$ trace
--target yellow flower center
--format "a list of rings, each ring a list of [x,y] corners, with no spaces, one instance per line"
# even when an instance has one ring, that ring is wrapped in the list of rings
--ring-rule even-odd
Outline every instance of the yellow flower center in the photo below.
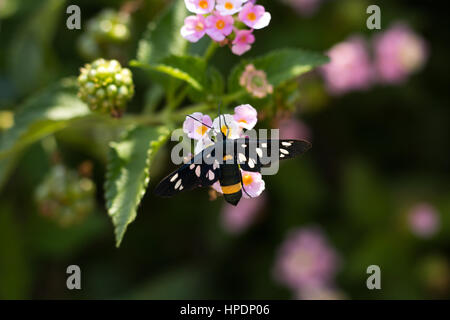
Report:
[[[199,1],[199,6],[203,9],[207,9],[208,7],[208,1],[204,0],[200,0],[202,1]]]
[[[252,21],[256,20],[256,16],[254,12],[249,12],[247,16],[248,20]]]
[[[203,136],[206,132],[209,129],[206,126],[202,125],[198,127],[197,126],[196,132],[201,135]]]
[[[218,20],[216,23],[216,28],[220,30],[224,28],[225,26],[225,22],[222,20]]]
[[[195,27],[196,31],[201,31],[205,28],[204,27],[203,23],[199,22]]]
[[[226,2],[224,7],[228,10],[232,10],[234,6],[233,5],[231,2]]]
[[[242,178],[244,185],[246,186],[250,185],[253,181],[253,177],[249,174],[245,174]]]
[[[226,126],[227,125],[222,125],[221,130],[222,134],[223,133],[226,137],[228,133],[228,130]]]

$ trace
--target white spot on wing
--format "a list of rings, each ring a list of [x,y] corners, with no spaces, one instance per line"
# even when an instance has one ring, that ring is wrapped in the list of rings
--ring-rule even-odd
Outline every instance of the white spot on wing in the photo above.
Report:
[[[254,168],[255,167],[255,163],[253,159],[249,158],[248,164],[250,168]]]
[[[215,170],[219,167],[219,162],[216,160],[218,159],[214,160],[213,167],[214,171]]]
[[[292,145],[292,143],[290,142],[282,142],[282,145],[288,147]]]
[[[243,153],[239,153],[238,155],[240,163],[241,162],[245,162],[246,160],[246,158],[244,154]]]
[[[178,176],[178,173],[176,173],[170,180],[170,182],[172,182],[176,180]]]
[[[284,154],[280,154],[280,158],[284,158],[286,156]]]
[[[198,165],[195,170],[195,175],[196,173],[197,177],[200,177],[201,173],[201,167],[202,166]]]
[[[189,168],[192,170],[194,169],[195,165],[195,163],[192,163]]]
[[[280,147],[280,152],[287,155],[288,154],[290,153],[286,150],[281,148]]]
[[[180,191],[183,190],[183,186],[182,184],[179,188]]]
[[[213,180],[215,175],[214,174],[210,169],[207,174],[207,176],[209,180]]]
[[[177,189],[179,188],[177,187],[181,187],[180,186],[182,182],[182,181],[180,178],[176,183],[174,188]]]
[[[259,157],[262,158],[263,157],[263,153],[262,149],[258,148],[256,148],[256,151]]]
[[[248,147],[247,146],[247,144],[242,144],[241,146],[244,148]]]

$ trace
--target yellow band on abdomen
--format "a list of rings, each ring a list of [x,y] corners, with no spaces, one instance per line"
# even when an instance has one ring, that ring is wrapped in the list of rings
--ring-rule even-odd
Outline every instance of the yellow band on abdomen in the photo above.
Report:
[[[240,189],[241,191],[241,183],[237,183],[237,184],[229,186],[221,186],[223,194],[232,194],[238,192]]]

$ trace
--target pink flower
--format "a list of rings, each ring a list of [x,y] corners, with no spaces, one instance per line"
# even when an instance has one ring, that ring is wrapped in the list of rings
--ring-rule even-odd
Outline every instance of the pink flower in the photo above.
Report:
[[[319,287],[313,286],[315,287],[308,287],[298,290],[297,295],[297,299],[302,300],[342,300],[346,298],[345,294],[341,291],[332,287],[328,286],[324,287],[320,286]]]
[[[316,12],[319,7],[321,3],[321,0],[283,0],[283,2],[289,5],[295,9],[298,13],[299,14],[303,16],[311,16]]]
[[[338,258],[334,249],[330,246],[321,232],[315,228],[308,227],[296,230],[290,234],[280,248],[275,268],[275,275],[278,281],[295,290],[319,287],[327,287],[332,281],[338,268]]]
[[[240,56],[246,52],[251,49],[251,44],[255,43],[255,38],[253,34],[252,35],[252,30],[239,30],[237,31],[236,32],[236,36],[232,43],[233,44],[232,48],[232,52],[235,54]]]
[[[252,63],[246,66],[244,71],[241,76],[239,81],[240,85],[244,87],[247,91],[255,97],[260,98],[264,98],[269,94],[273,93],[273,86],[267,81],[267,77],[266,73],[262,70],[257,70]]]
[[[404,81],[409,74],[421,68],[424,64],[428,55],[427,48],[425,41],[411,30],[408,26],[402,24],[398,24],[376,37],[374,41],[375,55],[375,61],[377,73],[379,80],[390,83],[398,83]]]
[[[261,195],[265,188],[265,183],[263,179],[261,174],[257,172],[250,172],[241,170],[242,178],[243,183],[242,188],[243,197],[248,199],[251,198],[255,198]],[[217,181],[212,187],[219,193],[223,193],[220,185]]]
[[[198,14],[206,14],[212,12],[214,8],[215,4],[215,0],[185,0],[185,4],[188,10],[191,12]]]
[[[208,126],[212,126],[212,121],[210,117],[199,112],[197,112],[190,115],[194,118],[199,121],[197,121],[187,116],[183,124],[183,131],[187,134],[189,138],[199,140],[206,136],[208,130]],[[202,124],[208,125],[206,126]]]
[[[225,204],[222,210],[222,222],[223,226],[228,232],[233,233],[238,233],[243,231],[249,227],[255,220],[259,215],[264,208],[265,203],[265,199],[264,195],[255,199],[241,199],[238,206],[234,206],[229,204]]]
[[[232,15],[240,11],[242,7],[243,2],[246,2],[242,0],[219,0],[217,1],[216,10],[222,15]]]
[[[265,11],[264,7],[260,5],[255,5],[249,1],[247,4],[245,4],[239,14],[239,19],[245,24],[249,27],[253,29],[261,29],[265,27],[270,23],[271,17],[270,13]]]
[[[265,187],[265,183],[263,179],[261,174],[257,172],[250,172],[241,170],[242,177],[243,187],[243,197],[246,198],[253,198],[257,197],[264,191]]]
[[[299,120],[293,117],[289,118],[284,118],[280,119],[277,123],[277,127],[279,128],[279,139],[289,139],[306,140],[311,141],[312,137],[311,131],[306,124]]]
[[[181,36],[191,42],[196,42],[204,36],[206,31],[206,23],[205,19],[202,15],[199,15],[195,16],[189,16],[185,19],[184,24],[184,25],[181,30]]]
[[[257,121],[257,111],[251,105],[247,104],[243,105],[242,105],[235,107],[234,112],[235,110],[234,119],[242,128],[249,130],[253,128],[256,125]]]
[[[366,47],[364,40],[359,37],[355,37],[343,42],[342,42],[334,46],[329,50],[328,54],[331,60],[330,62],[321,68],[323,74],[325,78],[326,84],[329,90],[333,94],[341,94],[352,90],[356,90],[368,88],[373,82],[374,75],[373,70]]]
[[[232,16],[223,16],[216,12],[206,18],[206,23],[207,27],[206,32],[212,39],[219,42],[224,40],[226,36],[230,35],[232,33],[234,20]]]
[[[408,214],[408,220],[411,231],[416,235],[420,237],[426,238],[430,237],[435,234],[438,230],[440,225],[440,220],[439,215],[434,208],[430,205],[426,203],[422,203],[416,205],[412,208]]]

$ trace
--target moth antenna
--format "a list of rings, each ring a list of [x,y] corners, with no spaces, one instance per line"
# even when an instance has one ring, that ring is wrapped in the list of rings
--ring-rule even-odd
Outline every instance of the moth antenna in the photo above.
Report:
[[[196,121],[201,123],[203,125],[209,128],[210,129],[214,130],[215,129],[210,126],[195,118],[189,115],[186,116]]]

